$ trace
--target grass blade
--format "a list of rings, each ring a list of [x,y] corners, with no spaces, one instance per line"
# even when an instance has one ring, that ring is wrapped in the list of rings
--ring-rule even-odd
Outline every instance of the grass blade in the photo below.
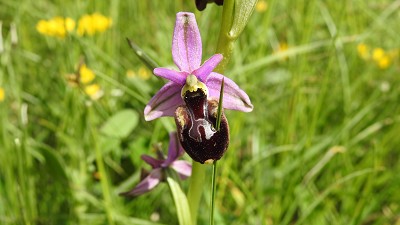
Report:
[[[188,202],[185,194],[180,187],[179,183],[171,177],[169,175],[167,178],[167,182],[170,188],[175,204],[177,211],[178,220],[180,225],[190,225],[192,224],[190,211]]]
[[[159,67],[157,63],[148,55],[137,45],[131,40],[127,38],[128,43],[131,48],[132,48],[134,52],[138,57],[146,66],[147,67],[152,71],[156,68]]]
[[[222,113],[223,97],[224,83],[224,79],[223,77],[221,84],[220,94],[219,101],[217,116],[216,127],[217,132],[220,128],[221,119]]]
[[[216,184],[216,175],[217,165],[217,161],[214,161],[213,164],[212,169],[212,173],[211,196],[211,203],[210,216],[210,220],[209,224],[212,225],[214,225],[214,214],[215,202]]]

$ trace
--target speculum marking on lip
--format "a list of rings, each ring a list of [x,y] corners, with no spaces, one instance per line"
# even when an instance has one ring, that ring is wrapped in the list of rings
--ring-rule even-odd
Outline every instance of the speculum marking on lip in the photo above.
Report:
[[[216,116],[212,112],[216,111],[215,107],[219,105],[214,101],[207,100],[207,94],[200,88],[195,91],[188,91],[184,93],[184,100],[187,105],[179,107],[176,111],[175,119],[178,130],[179,139],[186,152],[196,161],[202,163],[212,160],[212,161],[220,159],[228,147],[229,141],[229,129],[227,121],[224,115],[222,117],[220,130],[218,131],[213,127],[216,122]]]

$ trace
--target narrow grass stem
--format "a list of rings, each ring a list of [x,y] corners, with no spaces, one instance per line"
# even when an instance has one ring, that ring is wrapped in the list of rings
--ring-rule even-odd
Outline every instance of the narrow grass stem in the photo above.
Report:
[[[223,108],[223,97],[224,83],[224,79],[223,77],[221,84],[219,100],[218,107],[217,115],[216,126],[216,130],[219,131],[220,127],[221,120]]]
[[[217,165],[217,161],[214,161],[212,168],[212,172],[211,189],[211,203],[210,216],[210,220],[209,224],[212,225],[214,225],[214,216],[215,202],[216,184],[216,177]]]
[[[216,175],[217,165],[217,161],[214,161],[213,164],[212,171],[211,190],[211,195],[210,206],[211,206],[210,213],[210,225],[213,225],[214,223],[214,214],[215,202],[216,182]],[[222,114],[223,107],[222,109],[223,101],[224,81],[224,79],[222,79],[220,91],[219,101],[217,114],[216,129],[219,132]]]
[[[128,38],[127,37],[127,42],[134,52],[138,57],[146,66],[149,70],[153,71],[155,67],[156,68],[160,66],[148,55],[141,49],[138,45]]]
[[[106,211],[107,219],[107,223],[111,225],[115,224],[114,221],[112,214],[112,206],[111,193],[109,188],[108,179],[105,167],[103,158],[102,153],[98,145],[98,140],[97,142],[96,137],[98,137],[98,135],[95,128],[91,128],[91,132],[93,144],[95,149],[96,162],[99,174],[100,174],[100,180],[102,192],[104,203],[104,210]],[[89,109],[90,112],[89,115],[92,116],[92,109]]]

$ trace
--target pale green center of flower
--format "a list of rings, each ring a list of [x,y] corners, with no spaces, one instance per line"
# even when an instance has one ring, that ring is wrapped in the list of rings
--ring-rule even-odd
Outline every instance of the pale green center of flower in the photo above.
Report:
[[[182,89],[181,92],[182,99],[185,96],[186,92],[190,91],[191,92],[198,91],[196,90],[201,89],[207,96],[208,94],[208,89],[204,83],[198,80],[196,76],[192,74],[189,74],[186,79],[186,83]]]

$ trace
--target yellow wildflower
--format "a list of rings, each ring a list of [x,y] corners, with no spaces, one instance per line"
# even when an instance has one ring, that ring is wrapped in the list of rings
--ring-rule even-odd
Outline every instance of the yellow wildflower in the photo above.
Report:
[[[289,48],[287,43],[285,42],[280,42],[278,46],[276,48],[275,46],[274,53],[275,54],[277,54],[287,51],[288,49]],[[289,58],[286,56],[282,58],[282,60],[286,60]]]
[[[95,28],[98,32],[103,32],[109,28],[111,26],[112,22],[111,18],[106,17],[98,13],[94,13],[92,16],[93,23]]]
[[[267,1],[261,0],[259,1],[258,1],[255,7],[255,9],[256,11],[262,13],[260,12],[265,12],[267,10],[268,4],[265,2]]]
[[[282,52],[288,50],[288,44],[285,42],[281,42],[279,45],[278,52]]]
[[[3,102],[5,98],[5,92],[3,88],[1,86],[0,89],[0,102]]]
[[[151,75],[148,70],[144,67],[140,67],[138,71],[138,74],[140,78],[144,80],[148,80],[151,76]]]
[[[66,17],[64,21],[65,25],[65,29],[69,32],[72,32],[74,30],[75,26],[75,21],[72,19],[68,17],[67,18]]]
[[[126,77],[128,78],[132,78],[136,77],[136,73],[132,70],[130,69],[126,71]]]
[[[97,32],[103,32],[109,28],[111,26],[112,22],[111,18],[105,17],[105,16],[98,13],[95,13],[91,15],[85,15],[80,18],[78,22],[78,26],[77,31],[78,35],[82,36],[86,34],[89,35],[93,35]]]
[[[385,51],[381,48],[375,48],[373,51],[372,55],[372,59],[377,62],[385,56]]]
[[[151,74],[147,68],[145,67],[140,67],[137,72],[134,71],[130,69],[126,71],[126,77],[132,79],[130,78],[135,78],[137,77],[143,80],[147,80],[151,78]]]
[[[369,57],[369,48],[366,44],[362,43],[361,43],[357,45],[357,49],[359,56],[365,60],[369,59],[370,55]]]
[[[380,69],[385,69],[389,67],[391,63],[392,59],[390,53],[388,54],[381,48],[375,48],[372,53],[372,58]]]
[[[92,20],[90,15],[85,15],[81,17],[78,22],[77,34],[81,36],[82,36],[86,33],[89,35],[93,35],[95,32],[94,26],[92,24]]]
[[[82,64],[79,69],[80,82],[84,84],[90,83],[90,82],[94,80],[95,76],[95,75],[92,70],[87,67],[86,64]]]
[[[94,84],[86,86],[84,90],[85,92],[92,100],[96,100],[100,98],[103,94],[103,92],[98,84]]]
[[[75,22],[73,19],[69,18],[57,17],[55,17],[49,20],[41,20],[37,23],[36,28],[38,32],[42,34],[47,36],[51,36],[63,38],[67,35],[66,34],[73,31],[75,27]]]
[[[385,69],[389,67],[391,63],[391,58],[389,57],[391,56],[385,55],[382,57],[376,62],[379,68],[384,69]]]
[[[47,34],[48,30],[48,24],[47,26],[48,22],[45,20],[39,20],[39,21],[36,25],[36,29],[39,33],[43,34]]]

